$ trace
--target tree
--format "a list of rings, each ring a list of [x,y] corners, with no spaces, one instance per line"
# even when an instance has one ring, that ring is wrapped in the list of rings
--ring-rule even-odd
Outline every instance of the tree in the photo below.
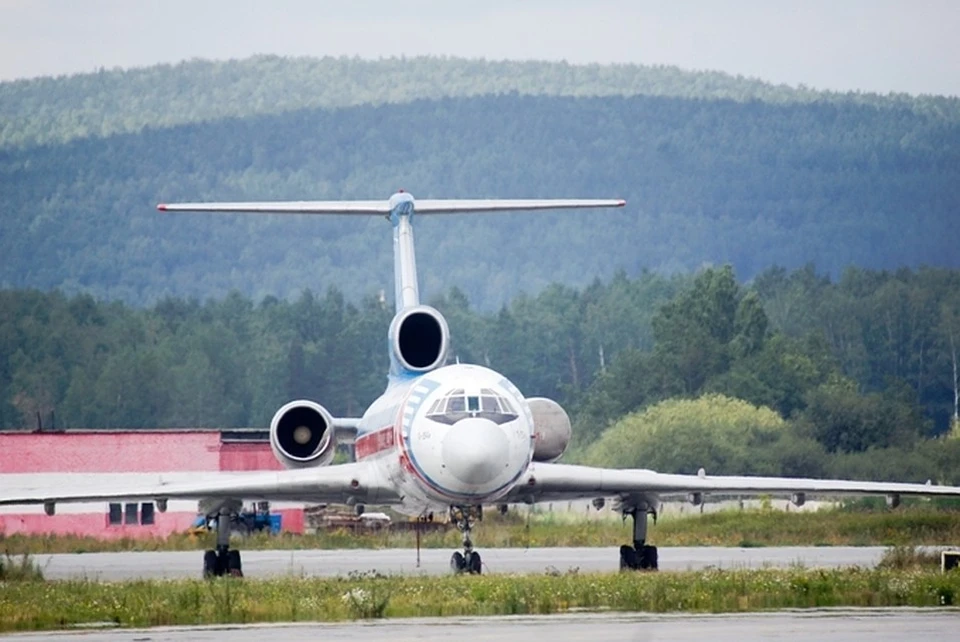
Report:
[[[623,468],[650,468],[662,472],[695,473],[702,467],[712,474],[743,474],[772,472],[758,456],[758,451],[770,448],[780,440],[786,430],[786,423],[775,411],[720,395],[707,395],[694,399],[674,399],[663,401],[644,410],[625,417],[606,430],[598,441],[587,450],[586,461],[593,465]]]

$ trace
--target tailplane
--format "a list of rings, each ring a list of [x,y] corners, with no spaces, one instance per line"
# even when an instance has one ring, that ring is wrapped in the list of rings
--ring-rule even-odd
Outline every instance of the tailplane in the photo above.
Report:
[[[422,215],[570,209],[623,207],[626,201],[618,199],[428,199],[417,201],[412,195],[401,190],[387,200],[377,201],[297,201],[275,202],[219,202],[159,204],[156,209],[165,212],[191,212],[337,215],[383,215],[390,220],[394,228],[395,298],[397,312],[420,305],[414,246],[412,220],[415,214]]]

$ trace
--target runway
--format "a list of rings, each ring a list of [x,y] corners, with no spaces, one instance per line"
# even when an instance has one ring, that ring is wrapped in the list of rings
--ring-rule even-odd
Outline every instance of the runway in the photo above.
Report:
[[[358,642],[389,640],[393,642],[468,640],[479,642],[525,642],[538,639],[548,639],[554,642],[595,642],[599,640],[618,642],[737,642],[757,640],[848,642],[869,639],[873,642],[890,642],[919,638],[927,642],[955,640],[959,612],[955,610],[900,609],[837,609],[734,615],[578,614],[574,615],[386,620],[330,624],[281,624],[242,626],[185,627],[106,631],[80,631],[14,635],[2,638],[7,642],[81,641],[128,642],[206,642],[229,638],[233,642],[245,642],[270,638],[296,642],[323,640]]]
[[[448,573],[451,551],[443,549],[423,549],[419,568],[415,549],[291,550],[243,551],[243,566],[246,577],[267,577],[281,575],[346,576],[352,573],[413,574],[435,575]],[[886,549],[882,547],[772,547],[766,548],[664,547],[659,549],[660,570],[693,570],[716,567],[725,569],[802,566],[810,567],[875,566]],[[150,578],[195,578],[201,575],[202,551],[179,552],[108,553],[37,555],[36,560],[48,579],[84,578],[108,581]],[[480,550],[484,564],[483,573],[526,573],[565,572],[574,569],[584,572],[618,571],[619,553],[618,548],[491,548]]]

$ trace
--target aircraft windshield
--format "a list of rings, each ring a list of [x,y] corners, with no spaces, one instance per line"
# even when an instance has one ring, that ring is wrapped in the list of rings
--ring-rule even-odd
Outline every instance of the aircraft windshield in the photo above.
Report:
[[[442,423],[451,425],[467,417],[475,417],[484,418],[499,424],[507,423],[517,418],[517,414],[508,400],[491,389],[481,389],[480,394],[468,393],[463,389],[455,389],[433,403],[426,414],[427,418]]]

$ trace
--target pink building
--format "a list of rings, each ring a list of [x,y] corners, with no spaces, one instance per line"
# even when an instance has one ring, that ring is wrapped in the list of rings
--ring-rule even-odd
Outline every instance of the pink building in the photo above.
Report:
[[[165,430],[91,430],[56,432],[0,432],[0,484],[10,487],[51,487],[73,486],[108,479],[119,485],[138,485],[161,477],[168,481],[190,478],[199,474],[220,471],[280,470],[281,466],[272,454],[266,431],[245,429],[229,430],[190,429]],[[151,502],[57,504],[55,516],[46,516],[42,506],[0,506],[0,534],[45,533],[86,535],[107,539],[126,537],[160,537],[187,530],[197,517],[197,502],[169,500],[166,512],[160,513]],[[270,512],[281,515],[283,530],[301,533],[305,524],[301,506],[273,504]]]

